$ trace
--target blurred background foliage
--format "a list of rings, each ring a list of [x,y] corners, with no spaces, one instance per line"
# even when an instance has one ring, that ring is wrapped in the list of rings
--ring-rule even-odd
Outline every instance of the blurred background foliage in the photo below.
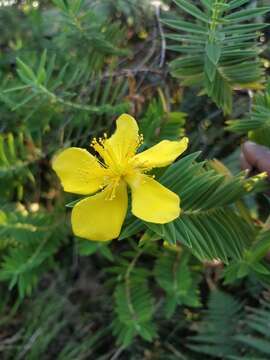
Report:
[[[0,296],[0,359],[56,359],[61,360],[100,359],[268,359],[270,355],[269,323],[270,319],[269,263],[270,233],[268,181],[259,173],[249,177],[239,169],[240,144],[247,138],[270,148],[270,84],[268,77],[270,63],[269,30],[270,8],[267,0],[169,0],[165,1],[127,0],[0,0]],[[191,139],[188,153],[169,168],[158,171],[155,175],[166,185],[181,196],[184,214],[175,221],[165,225],[147,224],[128,216],[119,239],[109,244],[100,244],[73,237],[70,227],[68,204],[77,199],[69,194],[64,194],[51,166],[52,156],[61,148],[71,146],[89,147],[91,137],[113,130],[116,117],[125,111],[137,117],[146,148],[163,139],[174,140],[186,135]]]

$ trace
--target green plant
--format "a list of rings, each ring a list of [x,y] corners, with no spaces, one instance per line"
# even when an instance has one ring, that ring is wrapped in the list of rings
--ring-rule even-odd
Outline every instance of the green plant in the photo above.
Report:
[[[176,250],[175,249],[164,253],[157,259],[154,271],[155,273],[156,279],[161,288],[166,292],[166,302],[164,306],[167,318],[170,318],[175,311],[177,305],[183,305],[191,307],[199,307],[200,305],[199,293],[197,285],[199,280],[197,274],[192,273],[189,264],[189,258],[186,254],[182,256],[180,249]]]
[[[234,335],[237,333],[237,327],[242,314],[242,304],[229,295],[223,293],[214,289],[211,293],[208,303],[208,308],[205,312],[202,320],[199,325],[197,334],[190,338],[190,342],[189,346],[193,351],[197,351],[217,358],[232,358],[231,356],[238,354],[235,349],[237,342]]]
[[[227,130],[243,135],[247,134],[250,140],[255,141],[256,143],[270,147],[270,119],[269,115],[270,111],[270,84],[269,82],[264,93],[259,93],[255,95],[253,100],[252,107],[248,117],[243,119],[226,121],[228,125]]]
[[[1,238],[0,243],[5,252],[1,259],[0,274],[1,280],[9,281],[9,290],[17,286],[21,299],[27,294],[29,295],[37,284],[39,279],[43,272],[55,266],[53,258],[60,246],[66,230],[61,227],[61,217],[56,222],[53,216],[57,216],[57,212],[53,215],[40,212],[32,214],[26,211],[26,209],[16,210],[13,208],[1,211],[0,234]]]
[[[199,6],[184,0],[175,0],[174,3],[192,17],[192,22],[185,20],[174,15],[164,17],[163,21],[172,31],[166,34],[167,39],[173,41],[172,45],[167,45],[168,49],[183,54],[178,58],[169,63],[172,75],[181,79],[185,85],[199,85],[202,89],[202,93],[206,93],[226,114],[231,113],[232,107],[232,93],[234,89],[257,89],[263,87],[263,70],[259,58],[260,49],[258,40],[260,33],[267,25],[263,23],[246,23],[256,17],[262,15],[270,11],[269,6],[258,8],[241,8],[250,1],[241,1],[233,0],[227,1],[207,0],[201,1]],[[179,30],[179,34],[174,32]]]
[[[198,325],[197,334],[191,337],[188,347],[196,352],[203,353],[219,359],[240,359],[244,357],[246,359],[265,359],[269,357],[270,341],[267,330],[270,314],[268,301],[262,300],[258,307],[248,307],[244,308],[242,303],[227,294],[213,289],[208,302],[208,307]]]
[[[232,155],[238,154],[242,135],[269,147],[269,84],[264,91],[269,53],[267,21],[269,6],[259,7],[247,0],[181,0],[158,2],[110,0],[60,0],[36,2],[31,0],[9,7],[0,7],[0,132],[0,357],[4,360],[36,359],[81,360],[91,358],[99,360],[178,359],[265,359],[269,357],[269,337],[267,331],[269,319],[269,264],[267,259],[270,248],[268,182],[264,175],[247,176],[246,172],[238,173],[239,161],[235,156],[231,173],[221,162],[230,163]],[[143,151],[164,140],[177,141],[184,136],[189,137],[188,151],[170,166],[150,170],[148,174],[177,194],[181,200],[181,215],[171,223],[155,224],[136,219],[129,210],[119,238],[109,242],[95,242],[75,237],[70,226],[70,210],[78,198],[64,193],[52,169],[53,158],[62,148],[82,147],[92,152],[89,139],[113,133],[116,117],[125,111],[137,118],[144,143],[137,151]],[[231,118],[240,118],[255,95],[249,115],[229,122],[225,129],[223,112],[227,115],[234,108]],[[198,86],[210,99],[196,97]],[[170,62],[167,69],[165,58]],[[264,60],[260,60],[262,49]]]
[[[200,154],[196,153],[187,156],[177,162],[168,168],[160,179],[161,183],[168,187],[180,196],[182,203],[182,214],[174,221],[170,223],[162,225],[150,223],[145,223],[144,227],[147,227],[156,233],[160,239],[161,238],[172,244],[179,242],[186,247],[190,248],[191,252],[201,260],[221,259],[222,261],[227,262],[231,259],[241,259],[244,248],[253,241],[256,233],[256,228],[249,222],[242,218],[233,205],[250,191],[255,190],[260,183],[254,182],[250,179],[245,179],[245,175],[241,174],[231,179],[212,170],[204,167],[204,162],[197,162],[196,159]],[[135,233],[144,226],[137,220],[133,220],[127,226],[120,237],[122,239]]]

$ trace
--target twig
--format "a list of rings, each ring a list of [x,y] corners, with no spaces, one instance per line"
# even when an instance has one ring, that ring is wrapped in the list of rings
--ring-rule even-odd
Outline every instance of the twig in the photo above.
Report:
[[[121,347],[120,346],[111,358],[110,360],[116,360],[124,350],[125,348],[126,347],[122,346]]]
[[[171,351],[177,359],[187,360],[186,359],[186,357],[177,350],[174,346],[169,343],[167,343],[164,345],[168,348],[167,349]]]
[[[161,42],[161,52],[159,66],[160,68],[163,67],[165,61],[166,47],[166,41],[165,36],[162,25],[160,19],[160,4],[156,4],[155,7],[155,12],[157,20],[158,29],[160,34]]]

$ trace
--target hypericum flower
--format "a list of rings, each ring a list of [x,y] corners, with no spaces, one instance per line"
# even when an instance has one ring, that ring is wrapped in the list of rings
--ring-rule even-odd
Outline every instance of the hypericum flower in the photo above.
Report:
[[[80,237],[97,241],[107,241],[118,237],[127,212],[128,202],[127,186],[131,187],[132,205],[132,213],[139,218],[148,222],[164,224],[175,219],[180,215],[180,200],[178,196],[145,173],[154,168],[167,166],[186,150],[189,140],[185,138],[179,141],[172,141],[164,140],[149,149],[137,154],[136,151],[142,142],[142,138],[139,134],[138,126],[134,118],[126,114],[124,114],[117,119],[115,132],[109,139],[105,134],[103,139],[93,140],[91,145],[99,155],[100,159],[92,155],[86,150],[80,148],[72,147],[62,151],[53,161],[53,168],[60,179],[65,192],[87,195],[95,194],[78,201],[72,211],[71,221],[74,234]]]

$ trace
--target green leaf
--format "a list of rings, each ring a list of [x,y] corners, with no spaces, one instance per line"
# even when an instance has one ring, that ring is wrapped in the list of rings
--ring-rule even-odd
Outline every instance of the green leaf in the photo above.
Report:
[[[23,82],[27,83],[28,84],[34,82],[36,82],[36,77],[34,73],[30,67],[21,60],[22,59],[17,58],[17,64],[18,68],[17,71]]]
[[[166,293],[166,315],[168,318],[172,316],[175,310],[177,305],[184,305],[194,307],[200,306],[199,293],[197,286],[197,280],[196,278],[188,266],[188,257],[178,252],[170,251],[166,251],[157,259],[154,271],[156,280],[160,286],[160,287],[164,289]]]
[[[140,220],[134,217],[128,222],[128,224],[123,226],[122,230],[118,239],[121,240],[123,240],[132,236],[139,233],[145,229],[145,227],[144,223]]]
[[[78,251],[81,256],[90,256],[96,253],[97,252],[99,252],[102,256],[111,261],[113,261],[113,255],[108,245],[109,244],[105,244],[98,242],[90,241],[79,239],[78,240]]]
[[[246,9],[235,12],[225,16],[224,19],[237,22],[250,19],[257,16],[261,16],[269,12],[270,11],[270,7],[268,6],[264,7],[263,7],[251,9]]]
[[[231,120],[227,121],[227,128],[229,131],[241,134],[247,134],[251,140],[259,144],[270,147],[270,90],[267,86],[265,93],[258,93],[254,98],[251,110],[248,117],[242,119],[236,120]]]
[[[238,328],[238,322],[242,314],[242,305],[230,295],[217,290],[211,291],[207,306],[207,310],[204,312],[202,320],[197,325],[197,334],[191,336],[188,347],[201,355],[204,354],[219,358],[233,358],[233,355],[237,355],[237,346],[235,337],[237,336]]]
[[[218,174],[213,170],[208,170],[204,168],[204,163],[194,161],[198,157],[197,153],[186,156],[168,168],[164,175],[160,178],[160,182],[171,190],[178,194],[181,199],[182,212],[179,218],[168,224],[161,224],[145,223],[151,230],[155,232],[163,239],[172,244],[179,242],[188,247],[200,260],[219,259],[227,263],[231,259],[241,259],[245,250],[254,238],[256,231],[254,227],[244,219],[242,219],[232,205],[238,200],[248,193],[249,189],[250,180],[245,178],[242,174],[231,178]]]
[[[131,278],[123,284],[118,284],[114,292],[115,304],[115,309],[117,317],[113,323],[113,333],[117,336],[118,342],[124,346],[128,346],[137,334],[147,341],[152,341],[156,334],[155,328],[152,322],[153,312],[154,314],[153,300],[149,291],[146,281],[142,280],[137,280]]]
[[[200,20],[207,23],[209,22],[209,19],[199,8],[194,5],[192,5],[189,1],[183,0],[173,0],[176,4],[191,15]]]
[[[170,18],[166,17],[163,21],[166,26],[175,31],[166,34],[168,41],[167,48],[180,53],[180,57],[173,60],[170,65],[171,73],[182,80],[182,84],[189,85],[199,85],[202,89],[202,93],[206,93],[227,115],[232,112],[232,98],[234,89],[239,87],[245,89],[262,87],[264,70],[259,58],[260,48],[257,32],[268,26],[264,23],[244,23],[257,15],[263,15],[269,11],[269,7],[261,7],[253,9],[241,9],[237,11],[230,12],[248,1],[232,1],[228,3],[224,1],[204,1],[204,11],[185,0],[175,0],[176,4],[182,9],[196,18],[195,22],[186,22],[179,18]]]

